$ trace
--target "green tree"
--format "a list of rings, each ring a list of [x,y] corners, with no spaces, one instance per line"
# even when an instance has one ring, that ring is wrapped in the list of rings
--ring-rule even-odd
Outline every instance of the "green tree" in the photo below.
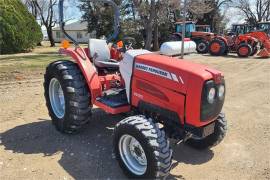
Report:
[[[206,25],[210,25],[211,28],[213,32],[220,33],[225,27],[225,25],[223,21],[224,20],[224,16],[221,12],[221,8],[230,3],[232,3],[232,0],[191,0],[193,1],[189,1],[188,7],[189,17],[187,17],[191,20],[193,20],[197,21],[197,24]]]
[[[122,3],[123,6],[128,9],[130,20],[132,23],[132,21],[136,24],[137,28],[132,28],[142,33],[144,40],[144,48],[149,50],[153,49],[154,50],[158,50],[160,44],[168,39],[174,28],[173,23],[175,16],[177,12],[177,8],[179,8],[179,1],[177,0],[124,0]],[[127,19],[127,16],[124,17]]]
[[[102,36],[106,36],[107,37],[111,34],[113,33],[113,24],[114,12],[111,6],[106,4],[104,6],[104,2],[91,1],[81,0],[80,0],[81,2],[79,6],[80,9],[83,13],[82,17],[82,21],[84,21],[88,22],[88,31],[91,32],[95,31],[96,33],[96,37],[99,38]]]
[[[26,51],[31,49],[35,47],[42,39],[42,34],[40,26],[36,22],[34,17],[29,13],[24,5],[18,0],[1,0],[0,3],[0,54],[16,53]]]
[[[262,22],[269,21],[270,19],[270,0],[258,0],[254,1],[250,0],[235,0],[233,5],[231,6],[237,8],[240,12],[245,18],[246,22],[253,26],[256,26],[258,22]]]

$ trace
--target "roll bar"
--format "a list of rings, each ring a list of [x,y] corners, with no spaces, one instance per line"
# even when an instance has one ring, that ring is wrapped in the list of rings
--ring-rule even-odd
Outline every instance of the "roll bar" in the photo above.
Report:
[[[109,42],[113,39],[116,39],[119,33],[119,29],[120,25],[119,23],[120,11],[116,3],[111,0],[90,0],[88,1],[97,2],[101,2],[110,4],[113,7],[114,11],[114,25],[113,30],[114,28],[114,32],[108,39],[107,37],[107,42]],[[64,13],[64,0],[59,0],[59,22],[61,31],[65,34],[65,36],[69,39],[77,46],[78,44],[78,42],[69,35],[65,30]]]

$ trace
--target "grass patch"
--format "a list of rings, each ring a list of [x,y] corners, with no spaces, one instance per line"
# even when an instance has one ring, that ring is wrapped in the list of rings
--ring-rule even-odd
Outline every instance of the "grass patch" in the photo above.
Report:
[[[13,68],[11,69],[22,68],[40,68],[44,67],[51,62],[54,61],[61,59],[65,59],[68,57],[64,57],[60,55],[26,55],[24,56],[13,56],[2,58],[0,60],[0,69]]]
[[[69,57],[58,54],[58,48],[56,47],[50,48],[52,47],[39,47],[34,50],[34,52],[29,53],[25,53],[10,55],[0,55],[0,81],[13,80],[24,79],[41,78],[43,73],[44,73],[46,66],[50,63],[54,61],[61,60],[65,59],[68,60],[71,58]]]

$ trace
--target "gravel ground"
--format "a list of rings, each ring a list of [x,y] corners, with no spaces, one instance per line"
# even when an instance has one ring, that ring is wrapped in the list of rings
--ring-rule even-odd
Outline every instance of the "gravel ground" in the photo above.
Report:
[[[108,115],[95,107],[92,120],[83,132],[77,135],[64,135],[56,131],[52,125],[45,106],[42,83],[43,71],[26,72],[18,70],[23,79],[5,80],[0,81],[0,131],[1,135],[0,150],[0,179],[126,179],[112,154],[112,134],[114,125],[124,117]],[[173,158],[173,167],[169,179],[249,179],[270,179],[270,103],[270,59],[261,59],[257,58],[241,59],[234,56],[220,57],[203,56],[194,54],[186,57],[192,61],[209,65],[224,72],[227,86],[227,93],[224,108],[228,122],[228,134],[221,144],[209,150],[197,151],[183,144],[172,146],[174,151]]]

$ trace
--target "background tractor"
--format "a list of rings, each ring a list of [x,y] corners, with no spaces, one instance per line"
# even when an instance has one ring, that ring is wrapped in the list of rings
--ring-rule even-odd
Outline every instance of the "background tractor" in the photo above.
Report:
[[[270,57],[270,36],[263,31],[254,31],[252,32],[251,32],[245,35],[248,36],[249,36],[257,39],[259,43],[259,47],[258,45],[256,49],[253,49],[253,51],[251,55],[253,55],[257,54],[257,56],[264,57]]]
[[[227,55],[228,52],[235,52],[237,53],[239,57],[246,57],[256,55],[256,54],[261,57],[269,57],[270,48],[269,43],[270,45],[270,41],[268,36],[265,32],[261,31],[251,31],[251,32],[243,34],[232,35],[232,34],[222,37],[216,38],[211,41],[210,40],[209,49],[210,54],[216,56]],[[241,32],[244,32],[244,28],[243,31]]]
[[[88,48],[82,48],[65,30],[63,7],[64,0],[60,0],[59,4],[60,16],[60,26],[65,36],[74,43],[75,48],[69,48],[69,41],[63,41],[63,47],[58,51],[74,60],[59,60],[48,65],[44,77],[44,84],[46,104],[53,123],[57,130],[63,133],[78,133],[91,119],[92,107],[95,105],[110,114],[125,114],[126,118],[118,122],[114,130],[113,149],[120,166],[128,177],[149,179],[166,177],[169,173],[172,163],[172,152],[168,138],[176,139],[179,143],[184,142],[195,148],[209,148],[218,144],[222,141],[226,133],[227,125],[225,117],[221,112],[225,98],[225,82],[223,74],[219,71],[205,66],[157,54],[141,49],[136,50],[121,48],[123,58],[112,59],[108,43],[118,39],[119,27],[119,9],[113,1],[107,0],[101,1],[109,4],[114,8],[114,33],[107,39],[89,39]],[[121,41],[116,45],[126,47]]]
[[[243,23],[245,24],[232,24],[232,26],[230,30],[229,31],[228,35],[234,35],[245,34],[253,30],[253,29],[250,25]]]
[[[241,24],[233,24],[231,30],[230,28],[229,34],[232,35],[244,34],[255,31],[263,31],[267,33],[269,36],[270,32],[270,22],[259,22],[256,26],[252,26],[248,24],[245,23]]]
[[[195,22],[191,21],[187,21],[185,24],[185,37],[188,38],[189,38],[196,43],[196,49],[198,53],[203,54],[208,53],[209,42],[215,37],[215,34],[210,32],[208,26],[198,26],[197,24],[197,29],[205,29],[205,31],[197,31],[196,28]],[[173,33],[172,38],[172,40],[177,41],[181,41],[182,39],[182,32],[183,22],[176,22],[175,25],[175,33]]]

